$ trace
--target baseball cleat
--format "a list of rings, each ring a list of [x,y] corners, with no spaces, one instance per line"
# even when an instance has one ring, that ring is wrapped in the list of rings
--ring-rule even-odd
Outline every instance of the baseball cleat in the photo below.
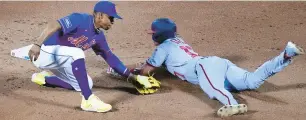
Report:
[[[108,72],[106,73],[113,77],[120,78],[122,78],[122,76],[116,72],[115,71],[113,68],[109,67],[108,68],[106,72]]]
[[[42,85],[46,84],[45,79],[46,76],[50,76],[50,74],[48,72],[44,71],[40,72],[42,73],[34,73],[32,76],[32,77],[31,81],[37,84],[42,86]]]
[[[285,49],[285,56],[283,57],[287,58],[291,58],[298,55],[305,54],[304,49],[300,47],[293,43],[294,42],[289,41],[287,44],[286,48]]]
[[[86,111],[95,112],[107,112],[111,110],[112,108],[113,107],[109,104],[107,104],[102,101],[96,96],[93,94],[87,99],[89,100],[85,100],[84,96],[82,96],[82,100],[81,105],[82,110]]]
[[[238,104],[236,105],[226,105],[222,107],[217,111],[217,115],[221,117],[226,117],[231,116],[237,114],[241,114],[247,112],[247,105],[243,104]]]

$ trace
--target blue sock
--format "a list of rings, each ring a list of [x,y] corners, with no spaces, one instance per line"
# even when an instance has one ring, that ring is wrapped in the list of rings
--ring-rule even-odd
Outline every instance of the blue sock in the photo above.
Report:
[[[72,70],[75,77],[78,82],[82,93],[85,99],[88,100],[89,97],[92,93],[91,88],[90,90],[88,80],[87,73],[85,65],[85,61],[82,57],[82,59],[75,60],[72,64]]]
[[[72,90],[74,89],[71,85],[65,82],[59,78],[55,76],[47,76],[45,77],[46,83],[47,85],[51,85],[51,86],[64,88]]]

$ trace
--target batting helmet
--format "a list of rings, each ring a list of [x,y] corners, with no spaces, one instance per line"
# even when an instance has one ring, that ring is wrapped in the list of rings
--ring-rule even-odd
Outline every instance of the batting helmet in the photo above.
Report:
[[[173,21],[168,18],[160,18],[156,19],[152,22],[151,27],[152,33],[152,37],[153,41],[154,41],[161,44],[161,43],[170,38],[174,38],[176,36],[176,32],[177,30],[176,25]]]

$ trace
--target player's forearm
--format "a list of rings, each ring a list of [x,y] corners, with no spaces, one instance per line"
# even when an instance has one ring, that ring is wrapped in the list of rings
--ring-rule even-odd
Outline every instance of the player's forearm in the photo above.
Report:
[[[131,66],[130,70],[144,76],[148,76],[153,74],[155,69],[156,68],[146,63],[144,64],[140,64],[142,65],[136,64],[135,63],[134,67]]]
[[[57,31],[61,29],[61,28],[60,24],[56,21],[52,22],[51,21],[43,31],[39,37],[38,37],[36,42],[35,43],[35,44],[42,45],[43,42],[49,37]]]
[[[123,76],[128,77],[130,75],[130,71],[129,70],[119,59],[119,58],[112,53],[110,52],[106,53],[108,54],[102,55],[101,55],[109,65],[112,68],[118,73]]]

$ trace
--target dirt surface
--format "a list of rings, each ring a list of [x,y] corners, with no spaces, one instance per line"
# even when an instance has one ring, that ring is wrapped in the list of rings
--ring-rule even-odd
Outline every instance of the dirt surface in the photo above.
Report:
[[[40,87],[30,81],[32,73],[40,71],[27,61],[10,57],[10,50],[31,44],[39,35],[49,21],[54,20],[74,12],[87,12],[91,13],[95,2],[1,2],[0,3],[0,46],[1,63],[0,72],[0,120],[54,120],[58,119],[75,120],[121,120],[137,120],[141,119],[150,120],[203,120],[222,119],[215,116],[215,110],[221,106],[216,100],[209,100],[199,87],[179,80],[172,76],[167,74],[155,76],[162,81],[162,89],[156,94],[144,96],[135,94],[136,92],[131,85],[122,80],[111,78],[105,74],[107,66],[104,60],[94,54],[92,50],[86,51],[86,58],[88,72],[94,80],[94,93],[107,103],[111,103],[115,109],[111,112],[103,114],[80,111],[79,105],[81,101],[79,93],[59,88]],[[110,46],[122,61],[126,64],[132,64],[138,62],[142,62],[148,58],[154,48],[150,37],[144,31],[150,27],[151,22],[158,17],[168,17],[174,20],[178,26],[179,33],[200,55],[214,55],[228,58],[239,66],[251,71],[264,62],[277,55],[282,51],[289,39],[306,48],[306,29],[306,2],[120,2],[116,2],[119,14],[125,19],[115,21],[113,28],[105,33]],[[249,110],[247,114],[230,117],[224,119],[243,120],[304,120],[306,116],[306,99],[305,60],[305,55],[296,58],[293,64],[271,78],[261,87],[256,91],[247,91],[235,94],[244,103],[248,104]]]

